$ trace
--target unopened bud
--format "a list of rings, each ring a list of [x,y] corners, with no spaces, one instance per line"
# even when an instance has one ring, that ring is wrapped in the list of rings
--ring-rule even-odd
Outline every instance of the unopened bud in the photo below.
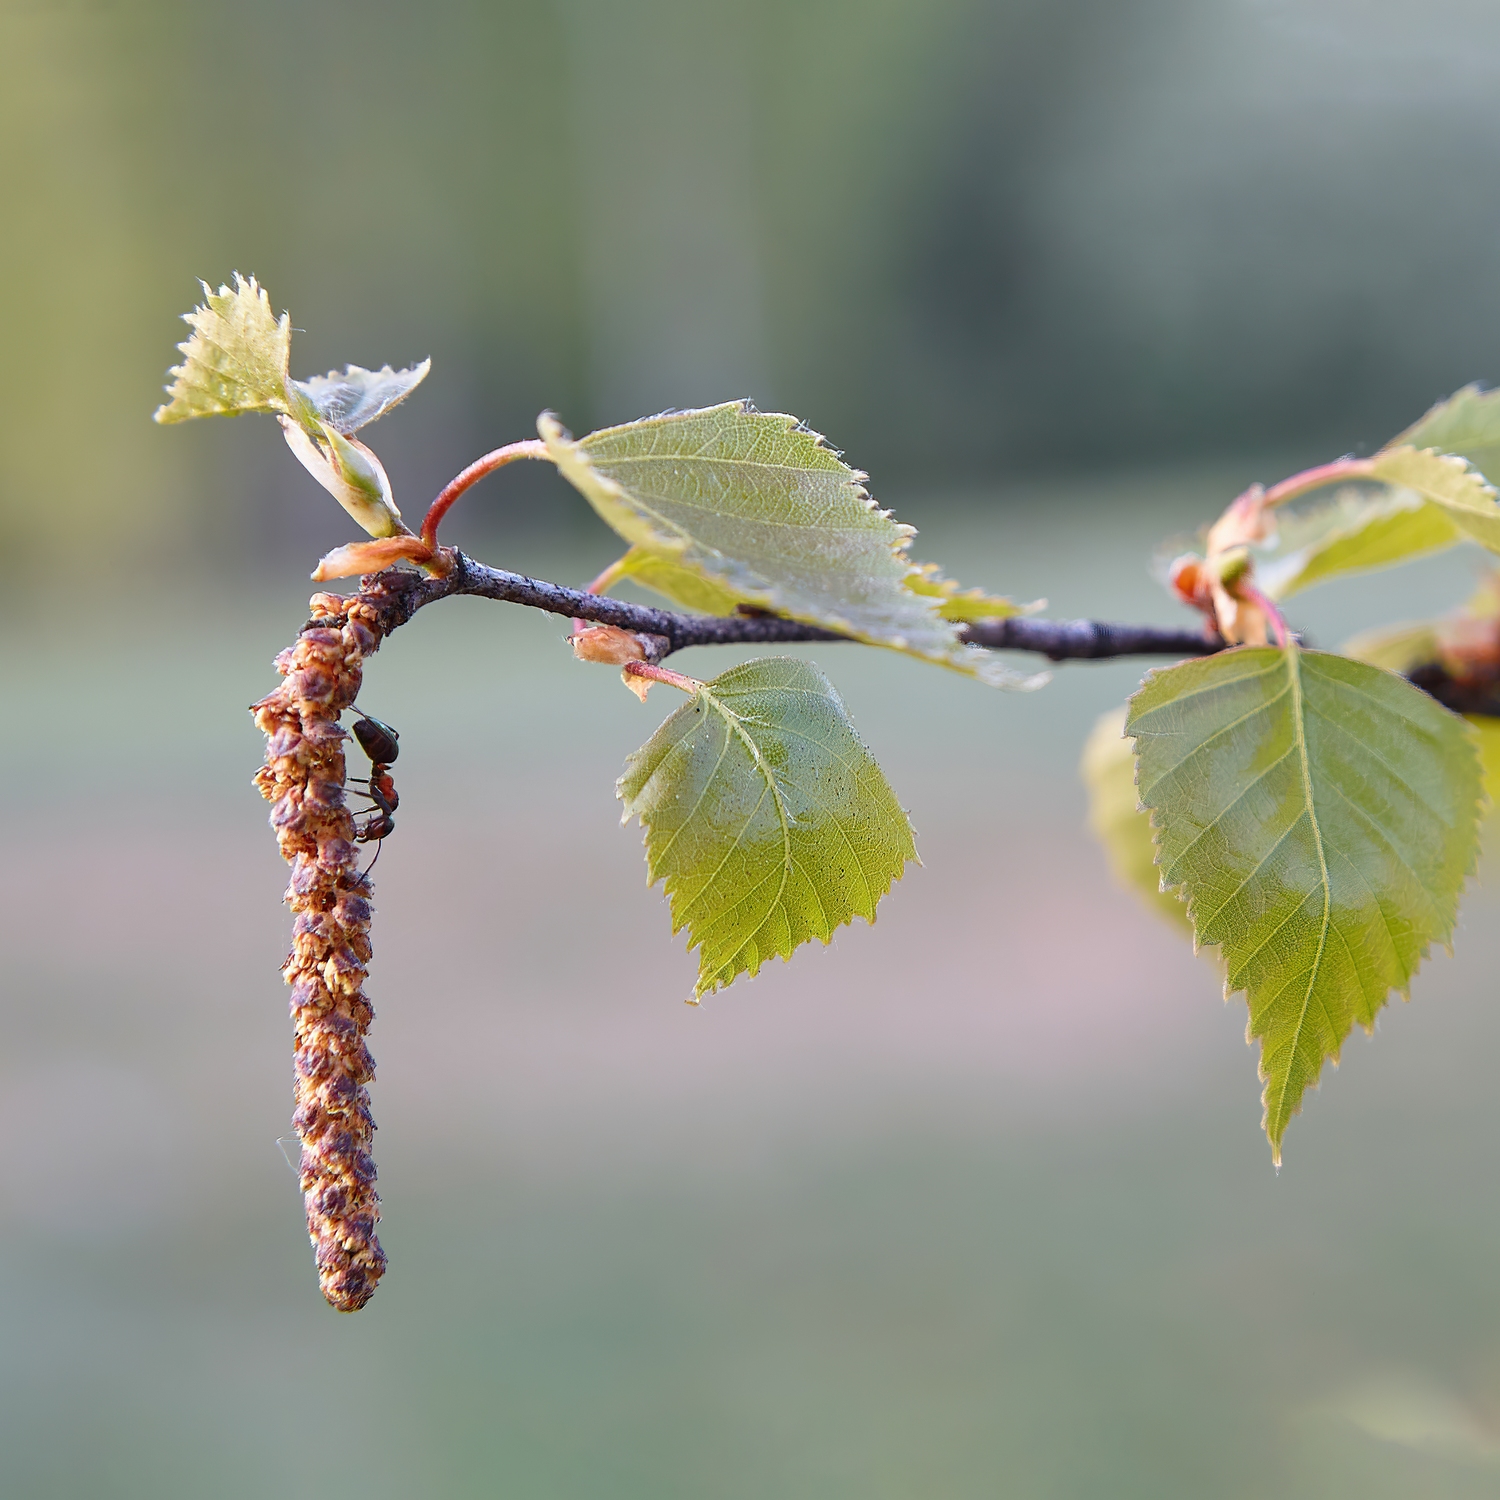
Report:
[[[602,625],[582,630],[568,638],[578,660],[622,666],[629,661],[642,661],[647,659],[647,652],[644,644],[637,634],[617,627]]]

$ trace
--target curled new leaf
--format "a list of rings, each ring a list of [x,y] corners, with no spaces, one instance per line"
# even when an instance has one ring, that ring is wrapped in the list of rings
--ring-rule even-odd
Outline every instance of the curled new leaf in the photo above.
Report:
[[[346,437],[335,429],[318,423],[316,439],[293,419],[283,416],[280,420],[287,443],[304,467],[373,538],[393,537],[405,532],[386,472],[374,452],[356,439]]]
[[[397,372],[388,365],[375,372],[351,365],[344,370],[289,383],[327,426],[346,436],[376,420],[407,397],[430,372],[430,360]]]
[[[1388,444],[1387,448],[1409,447],[1460,455],[1487,477],[1500,480],[1500,391],[1485,391],[1477,384],[1470,384],[1457,391],[1453,396],[1435,405],[1420,419]]]
[[[1481,791],[1479,761],[1467,725],[1403,679],[1365,663],[1288,648],[1242,648],[1152,673],[1131,701],[1126,732],[1136,740],[1140,800],[1152,811],[1164,887],[1182,886],[1197,942],[1221,946],[1228,993],[1247,992],[1250,1037],[1261,1039],[1266,1131],[1278,1162],[1286,1126],[1356,1022],[1370,1029],[1392,989],[1404,994],[1430,943],[1449,941],[1461,888],[1475,860]]]
[[[203,416],[263,412],[286,413],[289,409],[285,388],[290,348],[289,316],[274,317],[267,295],[253,277],[246,279],[235,273],[233,290],[222,285],[216,295],[203,282],[204,304],[183,317],[193,330],[192,337],[178,346],[185,357],[182,364],[169,370],[174,382],[167,389],[170,400],[155,412],[155,421],[166,424]]]
[[[913,566],[905,555],[913,531],[877,507],[863,486],[864,475],[850,468],[821,438],[787,415],[759,413],[746,403],[734,402],[702,410],[672,412],[572,439],[549,412],[539,417],[538,429],[555,464],[613,528],[633,546],[671,563],[665,581],[690,570],[714,586],[715,595],[844,632],[867,643],[903,651],[1002,685],[1021,681],[990,654],[963,644],[934,601],[906,587]]]
[[[1369,477],[1412,491],[1441,508],[1448,518],[1460,531],[1493,551],[1500,551],[1500,510],[1495,491],[1482,474],[1461,456],[1407,446],[1384,449],[1369,461]]]
[[[1370,494],[1351,489],[1300,515],[1281,516],[1274,545],[1257,554],[1257,573],[1261,586],[1272,599],[1282,600],[1315,584],[1340,576],[1382,568],[1453,546],[1464,539],[1464,534],[1445,509],[1405,489]]]
[[[853,729],[838,694],[815,666],[790,658],[768,658],[740,665],[703,684],[628,761],[618,787],[626,820],[638,815],[644,828],[649,882],[664,881],[675,932],[685,927],[700,959],[695,995],[700,997],[815,938],[828,942],[834,930],[857,915],[873,922],[877,903],[916,852],[910,825],[883,775]]]

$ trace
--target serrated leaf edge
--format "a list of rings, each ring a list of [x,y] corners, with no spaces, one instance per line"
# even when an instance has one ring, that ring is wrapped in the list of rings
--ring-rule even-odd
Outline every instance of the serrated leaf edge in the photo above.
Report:
[[[393,399],[385,403],[372,415],[355,424],[335,424],[318,410],[319,419],[346,437],[379,419],[408,398],[430,373],[431,357],[397,371],[389,362],[376,371],[350,363],[342,371],[330,370],[324,375],[297,379],[287,376],[288,384],[296,389],[317,410],[316,400],[310,389],[312,382],[320,380],[330,383],[345,381],[356,375],[369,376],[376,380],[411,374],[415,377],[406,389]]]
[[[725,578],[712,580],[744,596],[746,601],[796,620],[845,632],[865,644],[894,650],[973,676],[991,686],[1032,690],[1050,681],[1049,673],[1021,674],[1008,668],[988,651],[959,641],[956,624],[941,617],[938,599],[905,590],[950,642],[946,650],[921,650],[900,634],[884,639],[866,632],[838,612],[815,613],[795,608],[781,597],[779,590],[739,560],[706,546],[629,494],[624,487],[597,468],[582,447],[587,440],[669,418],[731,410],[782,422],[788,432],[811,438],[817,450],[835,460],[843,472],[839,480],[868,512],[891,522],[899,535],[890,545],[890,555],[907,568],[901,582],[923,571],[907,554],[917,530],[881,507],[865,486],[868,474],[842,462],[842,453],[821,434],[791,414],[761,412],[747,397],[705,408],[670,408],[646,418],[598,429],[576,440],[551,409],[538,414],[537,429],[557,469],[588,499],[588,484],[594,484],[624,509],[649,518],[650,524],[681,539],[675,545],[657,536],[647,540],[625,535],[630,545],[674,554],[674,560],[685,569],[698,566],[685,556],[690,547],[714,553],[726,563]]]
[[[1389,987],[1376,1012],[1388,1004],[1392,993],[1409,1004],[1411,983],[1431,954],[1432,943],[1437,942],[1450,957],[1453,953],[1453,938],[1464,888],[1477,872],[1481,850],[1477,836],[1444,932],[1436,933],[1422,945],[1404,985]],[[1200,954],[1204,946],[1217,948],[1224,973],[1222,999],[1227,1005],[1236,995],[1247,994],[1247,987],[1232,984],[1229,964],[1221,943],[1201,944],[1198,937],[1197,897],[1183,889],[1185,881],[1168,883],[1164,868],[1158,885],[1161,894],[1175,894],[1187,904],[1194,955]],[[1263,1116],[1261,1127],[1271,1145],[1274,1165],[1279,1169],[1282,1163],[1282,1141],[1290,1124],[1301,1112],[1307,1096],[1321,1088],[1323,1070],[1303,1088],[1295,1105],[1287,1115],[1278,1136],[1272,1137],[1267,1126],[1270,1116],[1269,1100],[1265,1096],[1271,1082],[1264,1064],[1264,1043],[1257,1061],[1257,1076],[1263,1087]],[[1155,853],[1153,863],[1161,868],[1163,852],[1160,843],[1161,825],[1158,820],[1159,809],[1149,807],[1137,798],[1137,809],[1148,814]],[[1485,791],[1481,764],[1478,782],[1480,790],[1475,802],[1476,829],[1490,803]],[[1461,716],[1454,714],[1464,728],[1465,735],[1478,765],[1477,730]],[[1304,786],[1309,785],[1304,732],[1299,721],[1297,731],[1298,746],[1304,773]],[[1325,923],[1330,893],[1321,836],[1318,831],[1318,844],[1324,879]],[[1339,1067],[1345,1036],[1335,1044],[1325,1059],[1335,1068]],[[1162,667],[1149,669],[1131,700],[1153,679],[1171,668]],[[1258,1040],[1253,1033],[1253,1016],[1247,1015],[1245,1037],[1247,1046],[1254,1048]],[[1358,1023],[1367,1036],[1374,1032],[1377,1018],[1367,1023]],[[1284,650],[1287,655],[1304,653],[1292,640]],[[1309,790],[1308,814],[1316,831],[1316,819]],[[1135,757],[1135,783],[1139,789],[1140,759],[1138,753]],[[1300,669],[1294,665],[1290,674],[1298,679],[1298,696],[1300,700]],[[1266,649],[1261,647],[1242,647],[1233,649]],[[1443,705],[1434,703],[1436,707],[1450,713]],[[1132,741],[1137,737],[1126,734]]]
[[[283,352],[289,356],[290,334],[289,312],[283,311],[279,319],[273,314],[268,294],[253,275],[246,277],[236,270],[233,275],[234,288],[222,283],[217,293],[200,277],[199,282],[205,301],[180,317],[193,329],[192,337],[174,346],[186,357],[182,364],[169,367],[170,384],[164,388],[169,398],[156,409],[152,419],[159,424],[167,425],[202,415],[236,415],[257,412],[286,413],[291,407],[284,401],[257,407],[233,407],[220,405],[215,410],[174,416],[168,415],[177,400],[190,363],[193,342],[200,340],[227,355],[232,352],[211,336],[199,325],[219,316],[208,304],[212,298],[232,299],[250,292],[274,323],[283,342]],[[288,378],[289,360],[283,357],[281,375],[284,384]]]
[[[739,716],[712,692],[711,684],[701,684],[693,697],[673,711],[664,724],[688,710],[696,700],[712,707],[746,746],[774,801],[783,837],[782,883],[771,909],[782,899],[792,863],[789,813],[779,783]],[[870,914],[855,912],[830,926],[828,934],[817,938],[826,949],[841,928],[852,925],[856,916],[873,927],[880,902],[890,891],[909,861],[921,865],[908,815],[902,810],[909,851],[904,857],[900,871],[886,876],[884,884],[877,887],[860,867],[861,878],[869,894]],[[722,983],[719,979],[752,941],[753,933],[711,974],[695,980],[694,1000],[728,987],[741,973],[753,980],[765,963],[775,958],[788,963],[800,943],[787,952],[767,952]],[[649,814],[640,813],[642,844],[646,851],[648,888],[661,879],[663,894],[667,898],[673,936],[689,927],[689,917],[677,913],[674,897],[680,877],[652,875]],[[616,796],[624,805],[620,822],[624,827],[637,813],[623,787],[629,770],[616,780]],[[829,693],[851,733],[858,738],[837,690],[829,683]],[[695,938],[689,929],[687,948],[689,954],[701,947],[701,938]]]

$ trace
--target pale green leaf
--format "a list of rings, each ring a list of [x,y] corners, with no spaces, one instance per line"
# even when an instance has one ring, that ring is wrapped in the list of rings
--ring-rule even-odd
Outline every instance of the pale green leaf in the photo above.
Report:
[[[1351,489],[1340,493],[1333,501],[1299,513],[1280,517],[1275,542],[1269,549],[1257,549],[1257,576],[1261,586],[1272,599],[1284,599],[1301,590],[1334,577],[1382,568],[1455,545],[1465,536],[1443,508],[1406,489],[1370,494]]]
[[[1470,384],[1431,408],[1424,416],[1388,444],[1387,448],[1406,447],[1437,450],[1462,456],[1484,474],[1500,480],[1500,391],[1485,391],[1477,384]]]
[[[1340,648],[1341,654],[1383,669],[1405,675],[1417,667],[1437,660],[1440,652],[1437,627],[1431,621],[1377,627],[1360,633],[1346,641]]]
[[[701,572],[681,563],[673,555],[654,551],[644,546],[632,546],[611,570],[617,577],[626,578],[654,591],[688,609],[715,616],[732,616],[744,598]]]
[[[1393,989],[1404,995],[1430,944],[1450,939],[1462,885],[1475,860],[1481,791],[1479,764],[1469,726],[1404,679],[1357,661],[1291,647],[1239,648],[1152,673],[1131,701],[1126,730],[1137,742],[1140,801],[1152,810],[1164,886],[1184,889],[1197,943],[1220,945],[1226,967],[1226,994],[1244,989],[1249,1005],[1249,1037],[1261,1039],[1266,1132],[1277,1160],[1288,1123],[1356,1022],[1369,1029]]]
[[[696,411],[672,412],[572,439],[549,412],[539,417],[538,428],[557,467],[626,541],[703,576],[738,601],[845,633],[868,643],[902,651],[999,683],[1021,682],[995,656],[960,643],[954,624],[942,618],[934,600],[914,594],[905,584],[913,568],[905,553],[913,531],[877,507],[863,487],[863,475],[847,466],[821,439],[790,416],[758,413],[746,403],[736,402]]]
[[[1483,831],[1487,855],[1493,855],[1497,840],[1500,836],[1500,821],[1496,815],[1500,808],[1500,719],[1486,715],[1468,715],[1467,720],[1476,731],[1486,803]]]
[[[304,467],[373,538],[391,537],[406,531],[394,499],[388,476],[376,454],[357,439],[350,438],[314,418],[310,430],[285,415],[280,420],[287,443]]]
[[[1090,827],[1102,845],[1117,882],[1141,896],[1151,908],[1184,931],[1192,932],[1186,905],[1179,894],[1163,891],[1149,815],[1139,802],[1136,781],[1136,764],[1131,741],[1123,735],[1127,711],[1124,705],[1099,717],[1086,743],[1080,769],[1088,796]]]
[[[1493,551],[1500,551],[1500,510],[1495,491],[1482,474],[1461,457],[1431,449],[1421,450],[1405,446],[1386,449],[1373,456],[1371,477],[1394,486],[1403,487],[1438,505],[1461,531]]]
[[[877,903],[916,852],[910,825],[881,771],[857,736],[835,689],[814,666],[792,658],[767,658],[734,667],[699,688],[628,761],[618,785],[626,819],[638,815],[644,828],[649,882],[664,881],[675,932],[686,927],[701,962],[695,993],[699,997],[817,937],[827,944],[834,930],[857,915],[873,922]]]
[[[334,371],[302,381],[293,380],[289,383],[311,406],[323,423],[346,436],[376,420],[407,397],[429,373],[431,360],[425,360],[418,365],[397,372],[388,365],[376,372],[350,364],[342,373]]]
[[[1045,600],[1023,605],[1001,596],[991,595],[979,588],[963,589],[959,583],[942,575],[937,563],[920,564],[906,576],[905,585],[912,593],[937,600],[937,613],[945,620],[960,623],[1011,617],[1035,612],[1045,607]]]
[[[186,358],[170,371],[174,381],[167,389],[170,400],[155,412],[156,422],[170,423],[208,415],[233,415],[248,412],[288,412],[289,408],[285,387],[290,347],[289,316],[274,317],[267,295],[253,277],[246,279],[236,273],[234,290],[222,285],[217,295],[204,283],[205,303],[183,317],[193,330],[192,337],[178,346]]]
[[[632,547],[611,569],[612,578],[628,578],[690,609],[720,617],[734,614],[740,604],[752,604],[753,599],[736,593],[669,554],[655,552],[644,546]],[[904,581],[910,592],[937,601],[937,612],[942,619],[961,623],[1031,613],[1045,606],[1043,602],[1021,605],[977,588],[962,590],[960,584],[941,575],[935,563],[916,566]]]

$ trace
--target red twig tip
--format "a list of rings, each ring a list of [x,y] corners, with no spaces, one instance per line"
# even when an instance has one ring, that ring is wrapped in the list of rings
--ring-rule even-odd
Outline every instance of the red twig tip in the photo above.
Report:
[[[1265,490],[1262,500],[1264,508],[1273,508],[1313,490],[1335,483],[1366,478],[1373,472],[1373,460],[1345,458],[1308,469],[1290,477]]]
[[[544,443],[537,438],[509,444],[486,454],[467,467],[451,480],[432,502],[423,520],[420,535],[430,548],[436,549],[438,527],[450,508],[465,491],[487,475],[517,459],[544,459],[549,456]]]

